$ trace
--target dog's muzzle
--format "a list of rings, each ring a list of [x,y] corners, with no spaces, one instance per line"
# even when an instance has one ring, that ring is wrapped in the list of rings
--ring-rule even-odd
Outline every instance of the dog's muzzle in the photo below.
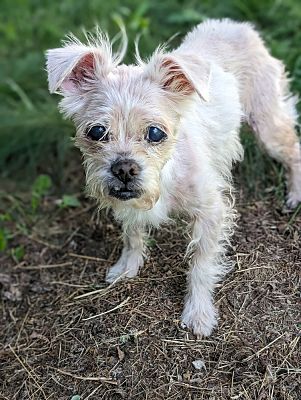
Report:
[[[126,159],[115,161],[111,166],[111,174],[115,177],[115,181],[113,185],[109,189],[109,195],[123,201],[129,200],[135,198],[139,198],[141,195],[141,191],[137,187],[137,180],[141,172],[141,168],[134,160]]]

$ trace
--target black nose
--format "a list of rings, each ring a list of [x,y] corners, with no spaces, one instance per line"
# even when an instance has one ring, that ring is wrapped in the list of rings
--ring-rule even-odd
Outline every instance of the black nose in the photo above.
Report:
[[[126,184],[134,179],[140,173],[141,169],[137,163],[135,161],[131,160],[121,160],[113,163],[111,167],[111,170],[114,176],[118,178],[121,181]]]

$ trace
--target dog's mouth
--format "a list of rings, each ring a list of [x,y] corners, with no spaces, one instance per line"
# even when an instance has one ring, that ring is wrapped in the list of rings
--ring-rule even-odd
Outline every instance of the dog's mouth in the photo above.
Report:
[[[126,187],[125,188],[115,189],[116,188],[111,188],[109,191],[109,195],[123,201],[126,201],[134,198],[138,198],[141,196],[141,192],[140,192],[136,190],[131,190]]]

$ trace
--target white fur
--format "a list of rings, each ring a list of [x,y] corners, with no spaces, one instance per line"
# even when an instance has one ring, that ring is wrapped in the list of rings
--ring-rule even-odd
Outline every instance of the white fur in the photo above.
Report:
[[[124,247],[121,254],[120,258],[116,264],[110,268],[107,274],[106,280],[109,284],[113,282],[120,277],[125,278],[131,278],[136,276],[140,268],[143,266],[144,262],[143,258],[144,252],[143,232],[135,228],[131,228],[129,231],[124,234]]]
[[[171,213],[184,213],[191,222],[191,240],[187,248],[190,270],[187,277],[188,287],[182,322],[198,335],[209,336],[217,322],[217,313],[212,301],[215,284],[229,269],[224,253],[233,229],[234,217],[231,174],[232,163],[241,160],[243,152],[239,139],[239,130],[242,119],[248,122],[272,156],[284,163],[289,175],[289,204],[295,207],[301,199],[301,163],[300,148],[294,129],[296,120],[295,101],[289,94],[286,76],[281,62],[271,57],[251,25],[224,20],[208,20],[189,33],[179,48],[168,54],[159,48],[146,64],[139,59],[137,66],[117,66],[107,41],[103,38],[89,48],[74,40],[61,49],[48,51],[49,90],[60,90],[64,97],[60,106],[62,111],[74,120],[77,130],[76,144],[84,154],[88,192],[104,207],[112,207],[116,218],[122,222],[124,231],[124,247],[120,259],[107,273],[107,281],[112,282],[121,277],[134,277],[142,266],[144,253],[143,236],[147,226],[158,226],[169,221]],[[120,184],[112,176],[110,166],[119,156],[133,159],[141,166],[140,183],[142,197],[123,202],[109,196],[108,187]],[[110,137],[109,143],[88,142],[85,131],[96,123],[107,127]],[[168,137],[166,141],[156,146],[145,141],[148,125],[155,125],[164,129]],[[83,69],[89,68],[88,78]]]

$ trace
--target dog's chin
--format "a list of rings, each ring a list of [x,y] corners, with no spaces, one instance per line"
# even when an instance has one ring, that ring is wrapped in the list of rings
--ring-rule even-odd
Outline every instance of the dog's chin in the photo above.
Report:
[[[109,191],[109,196],[110,196],[122,201],[127,201],[133,199],[138,199],[140,196],[141,198],[141,192],[137,191],[138,190],[121,189],[115,190],[117,189],[111,188]]]
[[[137,190],[131,190],[123,188],[118,190],[113,188],[109,188],[107,194],[103,199],[105,202],[106,206],[111,207],[116,210],[118,210],[130,208],[143,211],[147,211],[152,209],[155,205],[159,197],[159,191],[154,190],[151,195],[146,192]]]

